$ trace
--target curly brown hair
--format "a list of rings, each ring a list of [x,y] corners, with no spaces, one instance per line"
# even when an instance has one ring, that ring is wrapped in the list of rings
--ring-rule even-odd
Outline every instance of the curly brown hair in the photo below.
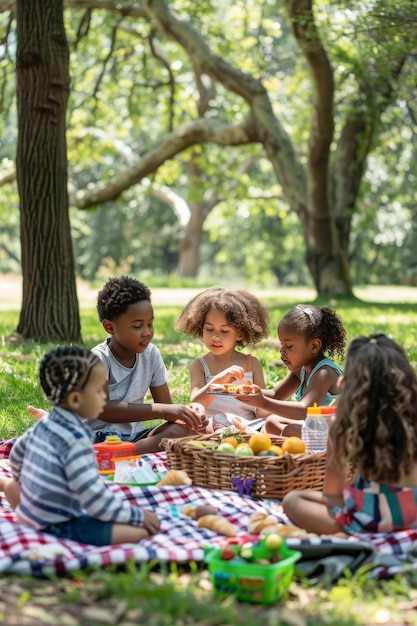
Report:
[[[322,352],[327,354],[332,358],[336,353],[343,360],[346,343],[346,331],[337,313],[331,308],[324,306],[318,306],[301,304],[293,305],[290,310],[279,322],[278,329],[285,326],[290,329],[295,333],[304,336],[308,339],[318,337],[322,342]]]
[[[409,474],[417,459],[417,377],[402,347],[384,334],[355,338],[350,344],[346,362],[344,387],[337,404],[337,416],[330,430],[334,458],[341,469],[349,463],[364,479],[391,484],[397,483],[403,475]]]
[[[145,300],[151,301],[151,292],[148,287],[134,278],[126,276],[110,278],[98,293],[97,300],[97,311],[101,322],[105,319],[113,321],[125,313],[129,306]]]
[[[191,337],[202,338],[204,324],[207,313],[211,310],[222,311],[231,327],[243,336],[236,344],[241,347],[250,344],[256,344],[262,339],[268,337],[270,317],[268,311],[255,295],[241,289],[227,289],[220,286],[216,286],[207,289],[193,297],[184,308],[177,320],[175,326],[176,330],[180,331]]]

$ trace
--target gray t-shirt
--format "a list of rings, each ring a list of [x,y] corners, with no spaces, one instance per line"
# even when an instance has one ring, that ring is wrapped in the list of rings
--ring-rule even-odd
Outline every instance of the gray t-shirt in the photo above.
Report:
[[[109,346],[110,338],[92,348],[92,352],[96,354],[104,364],[109,388],[109,400],[138,404],[144,404],[144,398],[150,387],[157,387],[166,383],[168,379],[168,373],[159,350],[156,346],[150,343],[144,352],[137,354],[135,363],[132,368],[127,368],[120,364],[111,353]],[[109,431],[130,434],[139,432],[143,430],[142,422],[112,423],[103,421],[99,419],[88,419],[88,425],[93,432],[102,431]]]

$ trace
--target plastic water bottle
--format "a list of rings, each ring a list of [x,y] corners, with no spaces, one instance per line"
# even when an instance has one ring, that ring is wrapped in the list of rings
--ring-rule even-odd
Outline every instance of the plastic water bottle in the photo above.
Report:
[[[321,407],[318,407],[316,403],[313,407],[307,407],[307,414],[301,429],[301,435],[308,451],[323,451],[327,449],[328,425],[326,417],[321,414]]]

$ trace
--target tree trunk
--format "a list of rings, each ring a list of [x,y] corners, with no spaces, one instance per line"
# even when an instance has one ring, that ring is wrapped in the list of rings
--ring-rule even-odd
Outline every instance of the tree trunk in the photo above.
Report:
[[[70,82],[69,73],[69,52],[64,28],[62,0],[17,0],[17,94],[19,131],[17,149],[17,179],[20,198],[20,215],[23,288],[21,313],[17,331],[21,337],[45,341],[81,342],[81,332],[75,278],[74,260],[68,210],[66,130],[66,113]]]

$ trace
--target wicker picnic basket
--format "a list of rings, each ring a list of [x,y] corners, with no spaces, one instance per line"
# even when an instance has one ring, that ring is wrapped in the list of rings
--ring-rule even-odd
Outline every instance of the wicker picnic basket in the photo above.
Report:
[[[213,489],[238,491],[234,479],[244,481],[248,479],[252,480],[250,495],[256,498],[276,500],[281,500],[289,491],[307,489],[322,490],[326,465],[326,452],[307,452],[300,454],[286,454],[278,457],[268,456],[238,456],[188,443],[192,440],[197,441],[220,443],[220,435],[203,435],[174,439],[162,439],[162,446],[166,451],[168,468],[186,471],[191,480],[193,485]],[[283,438],[271,437],[273,443],[279,445],[283,443]],[[244,440],[250,436],[243,435]]]

